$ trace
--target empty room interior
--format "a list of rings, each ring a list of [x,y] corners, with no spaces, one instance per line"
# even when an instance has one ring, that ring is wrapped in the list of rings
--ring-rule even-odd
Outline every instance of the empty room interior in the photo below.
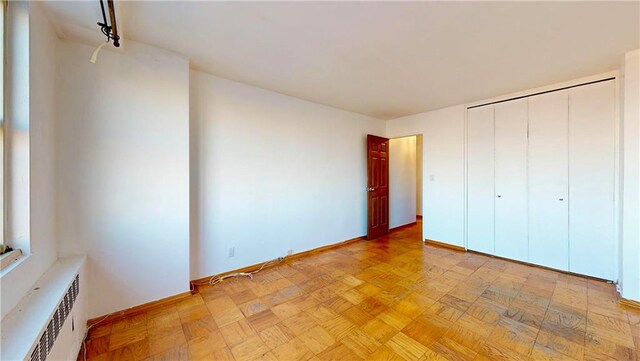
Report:
[[[114,0],[52,1],[1,0],[2,75],[1,156],[0,359],[37,361],[178,360],[396,360],[416,361],[515,360],[640,361],[640,1],[136,1]]]

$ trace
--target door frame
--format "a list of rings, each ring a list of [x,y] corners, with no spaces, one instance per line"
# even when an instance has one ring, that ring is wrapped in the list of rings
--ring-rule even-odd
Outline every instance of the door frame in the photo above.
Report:
[[[426,172],[425,163],[425,133],[421,132],[417,132],[415,133],[409,133],[407,134],[403,133],[399,133],[399,135],[395,135],[387,138],[390,140],[415,136],[416,137],[421,137],[422,141],[422,178],[422,196],[420,200],[421,204],[422,216],[423,223],[422,221],[421,243],[426,244],[426,239],[424,223],[425,203],[425,188],[425,176]],[[416,177],[417,175],[417,169],[416,171]]]

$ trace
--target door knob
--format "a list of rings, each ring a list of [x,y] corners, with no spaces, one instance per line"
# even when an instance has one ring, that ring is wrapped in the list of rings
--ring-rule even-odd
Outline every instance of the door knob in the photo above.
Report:
[[[559,198],[559,201],[563,201],[564,199],[563,198]]]

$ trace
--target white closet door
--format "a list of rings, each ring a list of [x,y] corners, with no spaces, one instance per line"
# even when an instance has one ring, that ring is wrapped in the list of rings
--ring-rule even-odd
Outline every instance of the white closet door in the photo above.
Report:
[[[467,170],[468,192],[467,205],[468,215],[467,224],[468,248],[480,252],[493,254],[494,250],[494,120],[493,105],[469,109],[467,115]]]
[[[528,261],[527,172],[527,137],[528,115],[527,98],[495,104],[495,254],[499,256],[524,261]]]
[[[529,262],[562,270],[568,270],[568,185],[568,91],[557,91],[530,97],[529,102]]]
[[[615,240],[614,213],[614,151],[615,81],[607,81],[590,85],[573,88],[569,93],[569,231],[570,271],[610,280],[614,279],[616,275],[617,257]]]

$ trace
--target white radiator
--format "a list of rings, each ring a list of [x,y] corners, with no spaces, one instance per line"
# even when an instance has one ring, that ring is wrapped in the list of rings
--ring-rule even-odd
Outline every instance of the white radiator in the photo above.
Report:
[[[79,275],[76,275],[73,282],[65,294],[64,298],[60,302],[53,316],[49,321],[47,326],[42,333],[37,344],[35,345],[30,357],[30,361],[45,361],[53,347],[63,326],[71,313],[76,300],[79,294],[80,288]],[[72,325],[72,332],[75,331],[75,320],[71,319]]]
[[[80,350],[86,329],[86,291],[82,285],[86,285],[86,269],[84,256],[76,256],[59,259],[49,268],[20,301],[2,320],[2,326],[0,334],[0,360],[49,361],[68,360],[75,361]]]

